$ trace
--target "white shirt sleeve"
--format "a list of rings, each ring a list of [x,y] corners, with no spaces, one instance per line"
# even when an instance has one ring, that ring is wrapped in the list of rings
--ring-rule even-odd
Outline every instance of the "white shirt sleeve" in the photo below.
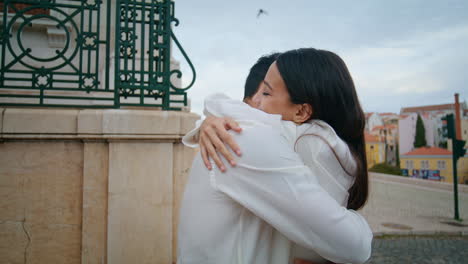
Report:
[[[204,112],[203,110],[205,116],[215,116],[219,117],[224,116],[228,116],[225,111],[229,111],[234,112],[235,110],[232,106],[242,105],[242,102],[231,99],[225,95],[220,93],[215,93],[205,98],[204,103]],[[200,127],[204,120],[204,118],[196,121],[195,128],[186,134],[182,139],[183,144],[188,147],[195,148],[199,146],[199,139]],[[228,104],[228,110],[224,109],[226,104]]]
[[[281,136],[277,130],[268,125],[259,124],[252,127],[246,127],[241,135],[233,134],[235,139],[243,151],[243,155],[238,161],[237,167],[229,168],[225,174],[214,168],[211,184],[214,188],[230,197],[270,224],[289,239],[302,246],[313,250],[330,261],[341,263],[345,262],[358,263],[364,263],[370,256],[371,252],[372,232],[365,219],[358,213],[340,206],[318,183],[316,174],[321,173],[320,166],[309,168],[303,164],[300,158]]]
[[[199,146],[199,137],[200,127],[204,120],[200,119],[198,120],[197,120],[195,124],[195,128],[193,129],[185,135],[183,136],[182,141],[183,144],[188,147],[195,148]]]
[[[204,99],[204,116],[229,117],[238,120],[262,120],[262,122],[270,124],[279,124],[281,117],[280,115],[272,115],[251,107],[239,100],[233,100],[221,93],[214,93]],[[182,139],[183,144],[189,147],[194,148],[198,147],[198,138],[200,130],[200,127],[204,120],[198,120],[194,129],[187,133]]]

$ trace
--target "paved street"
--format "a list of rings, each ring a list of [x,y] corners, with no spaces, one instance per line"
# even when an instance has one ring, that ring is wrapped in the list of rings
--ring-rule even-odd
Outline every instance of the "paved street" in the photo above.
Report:
[[[465,220],[462,222],[457,222],[453,220],[454,213],[453,196],[453,192],[445,190],[423,187],[412,184],[406,184],[395,182],[395,176],[384,177],[384,179],[371,176],[370,187],[370,194],[368,202],[361,212],[367,219],[373,231],[376,235],[385,234],[406,234],[410,233],[419,234],[448,233],[463,233],[468,234],[468,193],[464,192],[459,194],[459,207],[460,217]]]
[[[460,216],[465,221],[459,222],[453,220],[453,192],[446,190],[413,184],[398,183],[399,178],[392,176],[377,177],[371,174],[370,191],[370,196],[367,204],[361,212],[367,219],[375,235],[372,256],[368,263],[468,263],[468,192],[461,192],[459,196]]]
[[[374,239],[372,257],[367,263],[377,263],[382,264],[389,263],[429,263],[440,264],[445,263],[456,264],[468,263],[468,236],[463,236],[451,237],[447,236],[443,237],[439,236],[434,236],[430,237],[391,237],[378,239]]]

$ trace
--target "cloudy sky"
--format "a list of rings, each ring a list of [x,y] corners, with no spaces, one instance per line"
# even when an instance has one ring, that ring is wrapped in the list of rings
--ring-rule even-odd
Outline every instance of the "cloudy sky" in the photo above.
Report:
[[[175,0],[175,13],[181,24],[173,30],[195,66],[197,73],[196,83],[189,91],[193,112],[201,113],[203,98],[213,92],[223,92],[234,98],[242,98],[245,79],[252,64],[263,54],[303,47],[312,47],[330,50],[341,56],[347,64],[356,84],[357,91],[365,111],[390,112],[399,112],[401,107],[453,102],[453,94],[458,92],[462,101],[468,99],[468,0],[394,0],[390,1],[376,0],[331,0],[327,1],[307,0],[238,0],[234,1],[196,0]],[[174,55],[181,63],[184,84],[190,81],[191,75],[188,66],[178,51],[174,51]],[[269,13],[256,18],[259,9],[263,9]]]

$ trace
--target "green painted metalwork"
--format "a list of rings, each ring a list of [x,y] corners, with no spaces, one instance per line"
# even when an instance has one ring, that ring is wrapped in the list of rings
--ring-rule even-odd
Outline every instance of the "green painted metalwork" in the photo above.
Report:
[[[142,106],[157,107],[167,110],[178,110],[187,105],[187,97],[186,90],[192,86],[196,78],[195,69],[172,31],[171,22],[177,26],[179,22],[174,16],[174,2],[167,0],[141,0],[137,1],[121,0],[7,0],[0,2],[2,15],[0,29],[0,106],[47,106],[93,108],[118,108],[124,106]],[[181,72],[177,69],[171,69],[171,38],[178,47],[192,70],[193,79],[187,87],[177,87],[173,82],[181,77]],[[113,33],[115,42],[111,43]],[[114,60],[115,68],[110,66]],[[39,40],[37,44],[31,40]]]
[[[116,19],[116,47],[120,47],[116,55],[116,69],[115,82],[117,88],[115,99],[120,98],[119,105],[136,105],[124,101],[128,98],[138,98],[138,104],[143,105],[147,99],[153,99],[155,105],[160,106],[164,109],[177,109],[172,105],[177,104],[187,105],[187,95],[185,91],[192,86],[195,79],[195,70],[171,29],[171,23],[175,22],[178,26],[178,21],[174,16],[174,1],[139,1],[117,0],[118,17]],[[187,61],[193,73],[192,81],[187,88],[176,87],[171,81],[173,73],[176,78],[181,78],[180,70],[170,68],[171,44],[171,38],[173,39]]]

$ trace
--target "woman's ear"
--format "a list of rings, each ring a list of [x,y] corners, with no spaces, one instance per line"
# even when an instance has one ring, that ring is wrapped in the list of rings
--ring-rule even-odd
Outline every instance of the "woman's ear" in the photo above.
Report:
[[[298,108],[294,116],[293,121],[294,122],[297,124],[301,124],[307,121],[311,118],[313,111],[313,110],[310,104],[306,103],[298,105]]]

